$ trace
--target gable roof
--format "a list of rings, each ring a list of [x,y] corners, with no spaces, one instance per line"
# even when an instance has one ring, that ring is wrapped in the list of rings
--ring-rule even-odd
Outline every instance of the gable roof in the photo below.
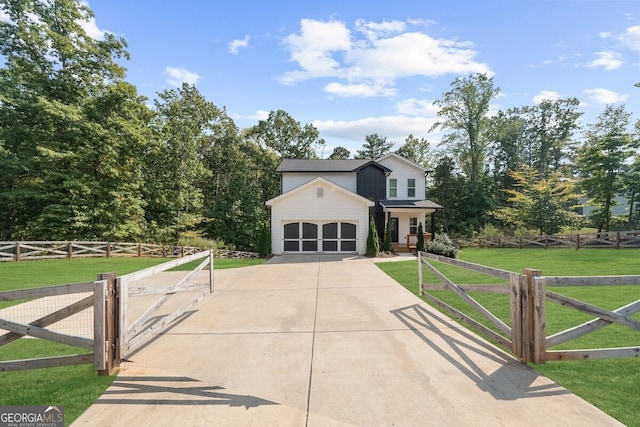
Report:
[[[344,160],[318,159],[309,160],[305,159],[283,159],[276,171],[281,173],[284,172],[310,172],[314,173],[327,172],[356,172],[367,166],[372,165],[386,172],[391,172],[391,170],[373,160],[365,159],[348,159]]]
[[[342,187],[322,177],[316,177],[316,178],[291,190],[265,202],[268,207],[282,200],[319,184],[325,185],[335,190],[340,193],[356,200],[358,200],[370,207],[375,205],[374,202]]]
[[[433,169],[426,168],[423,166],[405,157],[399,155],[395,153],[389,153],[376,160],[376,162],[381,162],[388,158],[393,158],[403,162],[407,164],[424,172],[425,175],[429,173],[433,172]]]

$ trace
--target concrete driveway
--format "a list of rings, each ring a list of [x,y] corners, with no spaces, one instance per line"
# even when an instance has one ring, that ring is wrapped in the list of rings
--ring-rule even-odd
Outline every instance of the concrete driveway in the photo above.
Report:
[[[116,380],[98,401],[75,422],[73,426],[341,426],[617,426],[622,424],[438,313],[387,276],[369,258],[303,255],[276,257],[261,266],[215,271],[215,292],[200,303],[196,310],[128,359]]]

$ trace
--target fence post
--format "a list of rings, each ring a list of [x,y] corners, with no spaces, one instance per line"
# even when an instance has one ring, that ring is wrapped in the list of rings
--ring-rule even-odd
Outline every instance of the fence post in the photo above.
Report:
[[[533,278],[537,276],[541,276],[542,272],[539,270],[525,268],[523,271],[524,279],[521,283],[522,287],[522,303],[523,329],[523,363],[533,362],[534,345],[534,332],[535,334],[534,321],[535,311],[533,293]]]
[[[16,262],[20,261],[20,242],[16,242],[15,257],[14,255],[15,259]]]
[[[421,298],[423,295],[422,289],[423,283],[423,278],[422,257],[422,252],[418,250],[417,254],[418,264],[418,294]]]
[[[107,294],[107,280],[99,280],[95,282],[94,293],[94,303],[93,307],[94,313],[94,370],[101,371],[106,368],[106,361],[108,354],[108,344],[106,340],[105,321],[105,309]]]
[[[616,234],[616,249],[620,249],[620,240],[621,236],[620,235],[620,231],[617,231]]]
[[[138,243],[138,258],[141,258],[142,256],[142,250],[141,245],[142,244]]]
[[[104,368],[98,370],[98,375],[103,376],[110,376],[115,370],[119,361],[117,354],[118,320],[118,308],[116,302],[116,296],[117,292],[116,285],[115,273],[103,273],[98,275],[98,280],[102,281],[106,281],[104,312],[102,318],[96,321],[102,320],[104,323],[102,327],[104,328],[104,343],[105,349]]]
[[[534,330],[533,335],[533,363],[538,364],[544,364],[546,361],[546,312],[545,304],[546,300],[546,288],[545,279],[542,277],[533,277],[532,296],[532,300],[534,312],[533,325]]]
[[[68,246],[67,252],[67,256],[70,260],[72,258],[73,254],[73,243],[70,241],[69,240],[67,247]]]
[[[210,289],[210,293],[213,294],[214,290],[214,250],[210,248],[209,253],[209,271]]]
[[[510,302],[512,351],[519,358],[523,359],[523,325],[522,290],[521,281],[522,275],[517,273],[510,273],[509,277],[510,295]]]
[[[106,249],[106,257],[109,258],[110,258],[111,254],[111,243],[109,242],[107,242]]]
[[[580,236],[579,232],[576,236],[576,250],[579,250],[580,248]]]

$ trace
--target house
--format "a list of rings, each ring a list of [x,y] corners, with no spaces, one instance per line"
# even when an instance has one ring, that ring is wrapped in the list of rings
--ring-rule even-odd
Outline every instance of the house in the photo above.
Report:
[[[425,177],[431,171],[397,154],[388,154],[376,160],[315,160],[283,159],[277,170],[281,175],[281,194],[265,203],[271,210],[272,254],[293,253],[350,253],[365,254],[370,217],[374,218],[379,236],[383,238],[386,225],[390,221],[394,247],[400,250],[414,248],[419,222],[428,230],[427,237],[434,235],[433,215],[442,206],[425,199]],[[427,214],[431,214],[430,227],[425,224]]]

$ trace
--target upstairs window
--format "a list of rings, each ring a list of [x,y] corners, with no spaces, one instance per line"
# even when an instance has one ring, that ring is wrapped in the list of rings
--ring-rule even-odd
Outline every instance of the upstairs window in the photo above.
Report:
[[[390,198],[394,198],[397,197],[397,179],[393,178],[390,178],[389,181],[389,196]]]
[[[416,195],[416,186],[415,179],[408,179],[407,186],[407,196],[410,197],[415,197]]]

